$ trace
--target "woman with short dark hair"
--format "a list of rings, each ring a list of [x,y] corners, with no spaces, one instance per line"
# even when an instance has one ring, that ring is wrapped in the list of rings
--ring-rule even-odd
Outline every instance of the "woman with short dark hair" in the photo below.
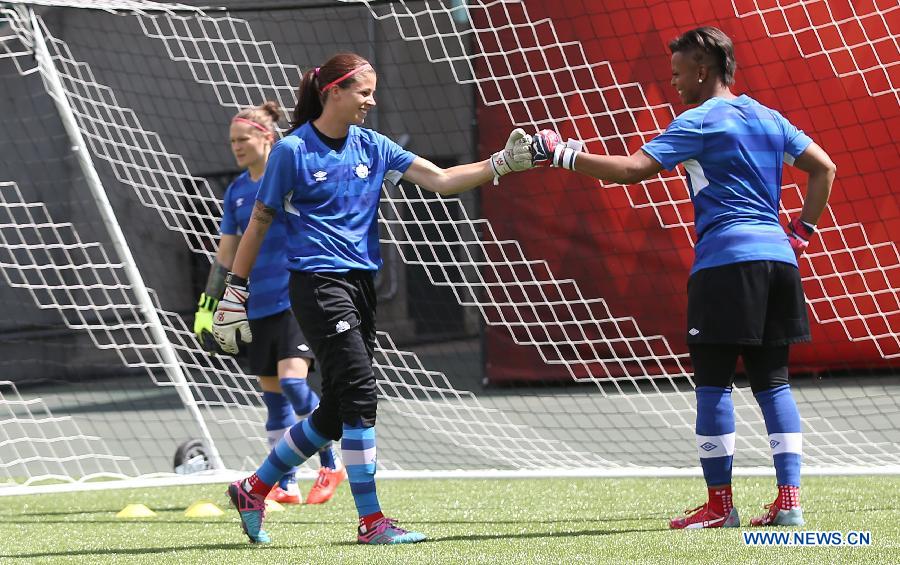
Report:
[[[811,339],[798,265],[828,200],[836,169],[828,155],[806,135],[778,113],[746,95],[737,96],[731,92],[736,66],[731,38],[717,28],[702,27],[684,33],[670,43],[673,86],[684,104],[697,105],[675,118],[666,131],[629,156],[606,156],[583,154],[561,144],[557,133],[546,129],[535,136],[533,148],[536,162],[566,168],[606,181],[627,184],[640,182],[683,164],[694,208],[697,237],[694,262],[689,279],[686,336],[694,371],[697,403],[696,436],[699,455],[708,489],[708,502],[669,522],[672,529],[738,527],[739,519],[732,501],[731,479],[735,437],[735,421],[731,390],[738,357],[742,358],[751,386],[766,423],[777,478],[778,494],[765,515],[751,520],[751,525],[803,525],[799,498],[801,446],[801,421],[788,381],[788,345]],[[786,234],[778,219],[783,162],[808,173],[807,193],[801,215],[792,219]]]

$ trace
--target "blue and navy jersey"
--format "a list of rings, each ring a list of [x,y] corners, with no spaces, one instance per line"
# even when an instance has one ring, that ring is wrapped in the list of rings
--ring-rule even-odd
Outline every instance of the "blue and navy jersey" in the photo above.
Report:
[[[326,146],[310,124],[306,123],[276,143],[270,154],[257,199],[284,215],[287,225],[288,268],[293,271],[316,272],[346,272],[350,270],[377,270],[381,265],[377,216],[382,184],[385,178],[396,183],[417,157],[386,137],[372,130],[351,126],[342,150],[335,151]]]
[[[713,98],[683,113],[672,122],[664,133],[644,145],[642,149],[669,171],[682,162],[687,173],[691,198],[694,206],[697,237],[692,273],[705,268],[753,260],[773,260],[797,265],[796,259],[778,216],[784,162],[791,164],[813,141],[777,112],[762,105],[745,94],[732,100]]]
[[[273,315],[287,310],[290,306],[288,287],[290,274],[287,268],[287,256],[285,250],[287,237],[283,214],[277,214],[266,235],[249,277],[251,291],[247,311],[249,319],[257,319]],[[242,235],[249,223],[260,183],[251,179],[249,173],[245,171],[231,183],[225,193],[223,204],[223,215],[219,232],[224,235]]]

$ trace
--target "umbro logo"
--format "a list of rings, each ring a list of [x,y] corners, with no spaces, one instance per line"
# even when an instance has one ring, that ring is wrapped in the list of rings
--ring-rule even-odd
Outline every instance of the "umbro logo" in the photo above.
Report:
[[[696,328],[692,328],[687,332],[692,336],[696,336],[696,335],[700,334],[700,330]]]
[[[244,198],[243,197],[239,197],[241,198],[236,199],[236,205],[237,207],[241,207],[242,206],[244,202]]]
[[[303,352],[306,352],[310,350],[309,346],[305,344],[301,344],[297,346],[297,349]]]
[[[347,321],[341,320],[336,324],[335,329],[337,333],[342,333],[350,329],[350,325]]]
[[[774,449],[776,446],[780,445],[780,442],[776,440],[772,439],[771,441],[770,439],[770,448]]]
[[[717,448],[717,445],[713,443],[709,442],[705,442],[704,444],[700,445],[700,448],[708,452],[709,452]]]
[[[313,175],[314,179],[318,182],[323,182],[328,179],[327,178],[327,172],[323,170],[319,170],[321,171],[316,171]]]

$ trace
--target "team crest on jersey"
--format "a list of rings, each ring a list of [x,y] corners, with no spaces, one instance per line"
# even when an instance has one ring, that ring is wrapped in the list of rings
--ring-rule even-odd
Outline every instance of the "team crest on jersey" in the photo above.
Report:
[[[314,179],[318,182],[324,182],[327,178],[327,172],[323,170],[321,170],[314,173],[313,172]]]
[[[361,163],[355,167],[355,173],[359,178],[364,179],[368,177],[369,173],[369,168],[364,164]]]

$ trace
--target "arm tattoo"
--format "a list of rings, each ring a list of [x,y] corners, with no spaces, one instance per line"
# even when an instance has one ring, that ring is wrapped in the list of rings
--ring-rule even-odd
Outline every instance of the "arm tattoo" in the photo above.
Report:
[[[276,214],[276,209],[265,206],[262,202],[258,201],[254,204],[253,217],[258,223],[265,224],[271,224]]]
[[[225,287],[225,277],[228,271],[227,268],[217,261],[214,261],[209,274],[205,290],[205,294],[217,300],[221,299],[224,293]]]

